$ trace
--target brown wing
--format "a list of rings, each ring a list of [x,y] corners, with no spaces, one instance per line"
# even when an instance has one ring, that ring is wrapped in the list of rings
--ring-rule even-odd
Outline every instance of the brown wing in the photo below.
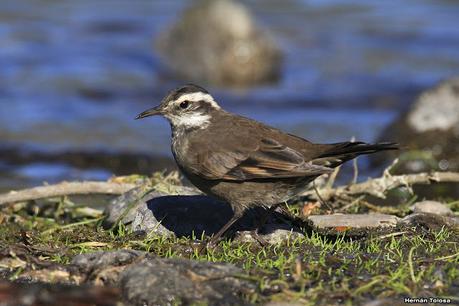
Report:
[[[320,175],[325,173],[329,173],[333,170],[326,167],[314,165],[310,162],[306,162],[302,154],[272,139],[262,138],[258,143],[247,146],[241,146],[246,150],[232,151],[228,150],[210,151],[203,151],[198,157],[200,167],[199,171],[194,171],[209,179],[220,179],[238,181],[254,179],[262,179],[281,178],[298,177]]]

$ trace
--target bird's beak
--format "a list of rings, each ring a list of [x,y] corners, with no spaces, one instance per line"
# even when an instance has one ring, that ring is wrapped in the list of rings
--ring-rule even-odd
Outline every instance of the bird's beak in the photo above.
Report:
[[[143,112],[138,115],[135,119],[140,119],[151,116],[159,115],[163,114],[162,113],[161,105],[154,107]]]

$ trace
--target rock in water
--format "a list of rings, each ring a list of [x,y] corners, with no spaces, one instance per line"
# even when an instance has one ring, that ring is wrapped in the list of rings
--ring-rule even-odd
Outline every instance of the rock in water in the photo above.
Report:
[[[171,29],[165,32],[158,40],[157,45],[160,53],[172,70],[180,77],[196,82],[207,83],[224,86],[246,86],[273,81],[277,79],[280,73],[281,55],[279,49],[269,34],[256,25],[253,17],[246,7],[240,3],[230,0],[203,0],[186,10]]]
[[[388,139],[399,142],[403,148],[407,148],[407,152],[400,156],[401,163],[397,172],[419,172],[432,170],[455,171],[459,171],[459,78],[455,78],[442,82],[436,86],[420,94],[413,104],[410,110],[399,118],[385,131],[380,139]],[[388,152],[375,157],[374,155],[373,160],[378,161],[382,156],[393,158],[400,154],[400,152]]]
[[[412,108],[407,117],[407,123],[410,127],[410,128],[419,133],[422,133],[434,130],[441,131],[447,131],[454,127],[459,128],[459,78],[455,78],[444,82],[432,89],[426,91],[421,94]]]

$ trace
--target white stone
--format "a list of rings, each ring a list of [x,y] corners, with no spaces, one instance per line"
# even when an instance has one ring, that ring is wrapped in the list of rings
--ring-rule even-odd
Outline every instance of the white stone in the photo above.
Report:
[[[414,213],[429,213],[441,215],[452,215],[453,213],[449,207],[448,207],[444,204],[436,201],[432,201],[426,200],[427,201],[423,201],[417,202],[411,207]]]

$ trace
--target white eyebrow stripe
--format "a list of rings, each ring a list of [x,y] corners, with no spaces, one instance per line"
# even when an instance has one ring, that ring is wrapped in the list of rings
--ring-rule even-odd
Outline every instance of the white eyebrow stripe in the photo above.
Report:
[[[175,102],[180,103],[186,100],[190,101],[195,102],[203,100],[207,102],[213,107],[217,109],[220,109],[220,107],[215,101],[211,95],[201,92],[193,92],[195,93],[190,93],[184,94],[178,98]]]

